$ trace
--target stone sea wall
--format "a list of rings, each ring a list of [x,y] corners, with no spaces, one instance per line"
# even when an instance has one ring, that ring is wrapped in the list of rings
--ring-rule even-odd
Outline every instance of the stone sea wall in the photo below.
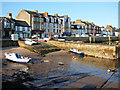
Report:
[[[120,46],[116,46],[102,45],[98,45],[94,44],[96,45],[92,44],[82,44],[74,43],[66,42],[52,41],[47,41],[53,45],[58,47],[62,49],[70,50],[70,48],[74,48],[84,52],[86,55],[97,57],[104,58],[115,59],[120,58]]]
[[[108,38],[110,37],[95,37],[95,42],[104,42],[109,41],[110,38],[110,41],[120,41],[120,37],[113,37],[115,36]],[[90,42],[90,38],[88,37],[61,37],[64,39],[69,40],[72,41],[70,40],[77,41]],[[93,42],[93,37],[91,37],[91,42]]]
[[[8,40],[0,40],[0,47],[5,47],[14,46],[18,46],[18,41]]]

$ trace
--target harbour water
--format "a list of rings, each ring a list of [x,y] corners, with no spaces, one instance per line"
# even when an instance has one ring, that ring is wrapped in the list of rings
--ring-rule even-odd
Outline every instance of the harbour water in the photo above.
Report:
[[[54,78],[56,80],[54,84],[52,81],[53,87],[56,83],[60,85],[60,83],[66,81],[66,77],[70,76],[70,78],[74,78],[71,80],[77,80],[79,76],[76,76],[81,74],[92,75],[97,76],[103,78],[107,80],[112,74],[112,72],[108,74],[107,71],[109,69],[118,69],[118,72],[117,72],[108,80],[114,82],[119,83],[120,78],[119,73],[119,69],[120,69],[118,60],[113,60],[98,58],[86,56],[82,57],[78,55],[71,53],[67,51],[61,50],[62,51],[53,52],[46,55],[44,56],[46,57],[40,57],[40,59],[36,58],[33,58],[31,62],[27,64],[20,64],[7,61],[6,60],[7,64],[6,66],[5,64],[3,68],[7,68],[11,67],[13,69],[17,71],[18,70],[24,71],[28,73],[30,73],[30,75],[36,79],[36,80],[29,82],[30,83],[35,86],[38,86],[44,83],[48,82],[52,79]],[[43,86],[45,87],[49,87],[48,83]],[[72,79],[68,80],[71,84],[71,82],[74,82],[70,80]],[[27,81],[25,84],[28,85]],[[63,79],[58,79],[58,78],[62,78]],[[75,57],[73,60],[73,56]],[[64,81],[59,81],[62,80]]]

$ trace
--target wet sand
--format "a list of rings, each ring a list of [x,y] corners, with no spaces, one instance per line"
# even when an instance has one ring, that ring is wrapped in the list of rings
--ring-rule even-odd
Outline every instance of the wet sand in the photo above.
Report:
[[[29,73],[30,77],[32,77],[35,79],[31,81],[29,80],[21,83],[24,85],[28,87],[38,88],[100,88],[101,86],[106,80],[105,78],[97,77],[99,76],[90,75],[90,74],[86,72],[87,73],[80,71],[82,72],[80,72],[73,68],[74,65],[77,65],[75,61],[72,58],[73,54],[71,54],[66,51],[60,50],[62,51],[53,52],[48,54],[43,57],[39,56],[37,53],[31,52],[29,50],[19,47],[5,47],[7,48],[3,48],[0,52],[2,52],[2,70],[3,80],[12,80],[9,78],[13,78],[10,76],[13,76],[15,72],[22,71]],[[26,56],[32,58],[32,60],[30,63],[26,64],[20,64],[7,61],[4,56],[4,52],[12,53],[13,52],[17,52],[21,54],[21,55],[25,57]],[[103,86],[103,88],[119,88],[119,83],[114,82],[110,81]],[[48,62],[44,62],[45,59]]]

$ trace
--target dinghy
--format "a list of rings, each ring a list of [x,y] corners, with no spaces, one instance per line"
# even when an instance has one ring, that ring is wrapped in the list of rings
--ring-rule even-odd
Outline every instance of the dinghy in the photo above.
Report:
[[[25,42],[25,44],[34,45],[32,44],[36,44],[38,43],[30,39],[26,39]]]
[[[72,49],[71,47],[70,52],[81,55],[85,55],[84,54],[81,50],[81,52],[77,50],[79,49]]]
[[[9,53],[8,55],[6,51],[5,53],[5,57],[9,60],[14,62],[23,63],[27,63],[32,59],[30,58],[21,56],[19,53]]]

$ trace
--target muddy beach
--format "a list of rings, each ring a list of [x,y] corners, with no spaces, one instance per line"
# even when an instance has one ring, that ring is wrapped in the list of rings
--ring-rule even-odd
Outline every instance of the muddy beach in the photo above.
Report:
[[[62,50],[50,53],[47,54],[43,57],[36,53],[30,51],[24,48],[20,47],[6,47],[1,49],[0,52],[2,52],[2,76],[3,86],[2,84],[3,89],[20,88],[22,87],[27,89],[31,89],[50,88],[101,88],[102,85],[102,88],[119,88],[119,78],[118,73],[114,74],[114,76],[104,85],[103,85],[106,80],[111,76],[111,74],[107,74],[106,71],[108,68],[112,68],[116,67],[116,64],[115,63],[111,61],[107,61],[102,66],[102,60],[99,61],[99,65],[93,58],[89,57],[80,57],[77,55],[70,53],[67,51]],[[21,55],[25,57],[26,56],[32,58],[32,61],[27,64],[23,64],[15,63],[9,61],[5,59],[4,54],[4,52],[12,53],[13,52],[17,52],[21,54]],[[92,63],[88,63],[91,62],[87,60],[91,59],[92,61]],[[75,58],[73,61],[72,57],[75,56]],[[115,64],[109,64],[112,63],[114,63]],[[108,62],[110,63],[108,64],[107,62]]]

